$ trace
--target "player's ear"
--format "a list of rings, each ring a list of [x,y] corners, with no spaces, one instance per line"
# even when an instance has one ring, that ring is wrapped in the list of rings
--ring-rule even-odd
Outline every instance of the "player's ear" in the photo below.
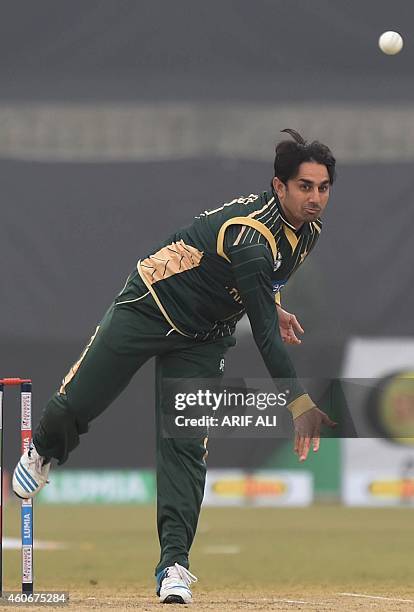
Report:
[[[284,197],[286,191],[286,187],[284,183],[277,177],[274,177],[272,182],[274,190],[279,198],[279,199]]]

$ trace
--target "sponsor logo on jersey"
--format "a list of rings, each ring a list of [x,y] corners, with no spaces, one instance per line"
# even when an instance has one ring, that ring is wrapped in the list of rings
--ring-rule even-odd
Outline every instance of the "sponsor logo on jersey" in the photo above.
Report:
[[[273,281],[272,284],[272,288],[274,293],[276,293],[280,291],[285,285],[287,281],[286,280],[283,280],[279,281]]]

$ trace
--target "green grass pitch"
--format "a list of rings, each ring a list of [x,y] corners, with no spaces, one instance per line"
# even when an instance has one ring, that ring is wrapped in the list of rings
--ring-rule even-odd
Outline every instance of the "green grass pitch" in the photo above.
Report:
[[[191,558],[191,569],[200,579],[193,591],[196,610],[278,609],[299,610],[407,610],[414,609],[414,510],[409,508],[381,509],[357,509],[325,504],[302,509],[236,508],[207,508],[203,510]],[[62,542],[67,548],[51,551],[35,550],[35,590],[69,590],[72,609],[160,609],[154,590],[153,570],[158,554],[154,508],[134,506],[50,506],[35,504],[35,537],[40,540]],[[20,586],[20,552],[7,549],[4,553],[4,590],[18,590]],[[5,535],[19,538],[19,507],[12,499],[5,509]],[[354,597],[342,593],[370,596]]]

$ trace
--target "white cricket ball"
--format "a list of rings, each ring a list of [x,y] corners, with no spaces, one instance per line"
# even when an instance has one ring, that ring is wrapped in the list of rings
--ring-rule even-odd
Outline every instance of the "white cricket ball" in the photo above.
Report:
[[[400,34],[394,31],[385,31],[379,38],[378,44],[381,50],[384,53],[388,55],[394,55],[398,54],[401,50],[403,46],[403,40]]]

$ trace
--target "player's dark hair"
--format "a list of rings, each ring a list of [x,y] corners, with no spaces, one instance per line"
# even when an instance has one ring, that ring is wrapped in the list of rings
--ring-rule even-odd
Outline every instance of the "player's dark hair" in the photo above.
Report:
[[[326,166],[328,173],[331,186],[335,179],[335,169],[336,161],[332,153],[328,147],[318,141],[306,142],[299,133],[292,129],[284,129],[280,131],[290,134],[294,140],[284,140],[276,144],[274,166],[274,175],[280,179],[285,185],[289,179],[294,178],[298,173],[300,164],[304,162],[315,162]]]

